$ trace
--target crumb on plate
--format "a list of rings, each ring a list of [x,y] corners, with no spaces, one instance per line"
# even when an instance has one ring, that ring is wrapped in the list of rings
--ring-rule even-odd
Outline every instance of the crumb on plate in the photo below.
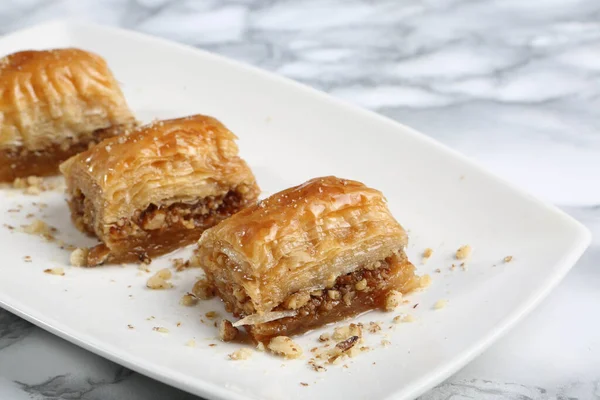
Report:
[[[229,359],[234,360],[244,360],[249,359],[252,355],[252,350],[248,348],[241,348],[228,355]]]
[[[455,255],[456,259],[460,260],[464,260],[470,257],[472,253],[472,248],[469,244],[462,246],[457,250]]]
[[[448,301],[444,299],[440,299],[435,303],[433,307],[435,310],[439,310],[445,308],[448,302]]]
[[[70,258],[70,264],[73,266],[82,267],[87,266],[87,257],[89,252],[89,248],[77,248],[71,253]]]
[[[46,269],[42,272],[49,274],[54,275],[64,276],[65,274],[64,269],[61,267],[55,267],[57,268],[52,268]]]
[[[303,353],[302,348],[297,344],[293,340],[286,336],[278,336],[271,339],[267,347],[275,354],[280,355],[286,358],[292,359],[300,357]]]
[[[167,268],[165,268],[160,270],[147,280],[146,286],[151,289],[155,290],[168,289],[173,287],[172,283],[167,281],[172,277],[172,272]]]

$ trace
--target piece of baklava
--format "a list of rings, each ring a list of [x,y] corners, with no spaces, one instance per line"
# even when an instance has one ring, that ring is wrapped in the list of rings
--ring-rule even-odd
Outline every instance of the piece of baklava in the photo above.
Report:
[[[203,231],[257,200],[259,189],[250,168],[238,155],[238,148],[235,142],[236,136],[217,120],[208,116],[197,115],[184,118],[155,122],[119,136],[107,139],[92,148],[69,159],[60,166],[66,179],[69,205],[74,223],[80,230],[96,235],[103,243],[89,250],[86,264],[93,266],[108,262],[147,261],[151,257],[169,252],[198,240]]]
[[[41,176],[56,174],[60,163],[71,156],[87,149],[91,145],[135,125],[135,120],[114,77],[101,57],[92,53],[77,49],[58,49],[43,51],[23,51],[0,58],[0,182],[12,181],[16,178],[34,175]]]
[[[359,182],[330,177],[312,179],[301,185],[282,191],[238,213],[205,232],[199,241],[196,257],[207,277],[196,285],[206,285],[224,301],[227,310],[242,319],[234,325],[245,327],[255,341],[265,343],[275,336],[295,334],[372,309],[388,309],[397,304],[401,295],[421,287],[421,278],[416,275],[414,266],[408,261],[404,251],[407,241],[407,234],[390,213],[383,195]]]

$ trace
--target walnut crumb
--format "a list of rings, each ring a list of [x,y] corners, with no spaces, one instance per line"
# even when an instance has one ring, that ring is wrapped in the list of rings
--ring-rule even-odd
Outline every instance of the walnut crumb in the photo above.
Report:
[[[180,300],[180,304],[184,306],[189,307],[196,305],[198,301],[197,297],[190,293],[186,293]]]
[[[172,273],[168,268],[164,268],[155,273],[152,277],[149,278],[146,284],[147,287],[154,290],[168,289],[173,287],[172,283],[167,281],[172,277]]]
[[[369,333],[370,333],[374,334],[378,332],[382,329],[379,323],[375,322],[369,322],[369,326],[368,329]]]
[[[395,317],[394,316],[393,322],[397,324],[400,323],[408,323],[413,322],[416,320],[415,319],[412,315],[408,314],[402,314]]]
[[[232,325],[230,321],[226,319],[222,319],[219,324],[219,337],[221,341],[227,342],[231,341],[235,339],[238,333],[238,329]]]
[[[207,318],[212,320],[213,319],[217,318],[219,314],[217,312],[213,311],[208,311],[210,312],[205,313],[205,315]]]
[[[33,261],[32,260],[31,256],[27,255],[23,257],[23,259],[24,261],[29,263]]]
[[[79,267],[82,267],[87,266],[87,257],[89,252],[89,248],[77,248],[71,253],[70,257],[70,261],[71,265]]]
[[[300,357],[303,353],[301,347],[293,341],[293,340],[286,336],[278,336],[271,339],[267,347],[275,354],[279,355],[292,359]]]
[[[457,250],[455,255],[456,259],[463,260],[469,258],[472,252],[472,247],[469,245],[466,245],[462,246]]]
[[[195,283],[193,287],[192,292],[196,297],[203,300],[207,300],[213,298],[215,295],[213,286],[205,279],[200,279]]]
[[[196,347],[196,341],[194,339],[190,339],[190,340],[186,342],[185,346],[190,347]]]
[[[55,275],[64,276],[65,274],[64,269],[61,267],[56,267],[58,268],[45,269],[43,272],[48,274]]]
[[[172,263],[173,269],[174,267],[177,272],[180,272],[190,267],[190,261],[185,261],[181,258],[177,258],[172,260]]]
[[[442,309],[447,306],[448,301],[444,299],[441,299],[436,302],[433,307],[436,310]]]
[[[309,384],[304,382],[300,382],[300,386],[301,385],[306,387],[307,386],[309,386]]]
[[[392,311],[395,309],[401,304],[402,300],[402,293],[393,289],[386,294],[385,303],[385,307],[386,311]]]
[[[430,248],[426,248],[423,253],[422,256],[422,263],[425,264],[432,255],[433,254],[433,250]]]
[[[321,342],[325,342],[331,339],[331,337],[329,333],[324,333],[320,335],[318,340]]]
[[[169,333],[169,330],[167,328],[163,327],[153,327],[153,331],[156,331],[162,333]]]
[[[387,346],[391,345],[391,342],[387,340],[383,339],[382,341],[381,339],[381,344],[383,347],[387,347]]]
[[[441,269],[439,268],[438,268],[433,271],[436,273],[441,273]]]
[[[308,365],[316,372],[324,372],[328,370],[322,365],[318,364],[317,364],[315,360],[314,359],[310,359],[312,360],[309,360]]]
[[[228,355],[229,359],[234,360],[244,360],[249,359],[252,355],[252,350],[247,348],[241,348]]]
[[[360,326],[356,324],[352,323],[350,325],[344,326],[334,328],[334,331],[332,337],[335,341],[345,340],[350,337],[355,336],[362,337],[362,330]]]
[[[134,326],[130,324],[127,325],[128,329],[132,330],[133,328],[134,330]]]
[[[504,260],[503,258],[504,263],[508,263],[512,261],[513,257],[514,256],[506,256],[505,258],[504,256]]]

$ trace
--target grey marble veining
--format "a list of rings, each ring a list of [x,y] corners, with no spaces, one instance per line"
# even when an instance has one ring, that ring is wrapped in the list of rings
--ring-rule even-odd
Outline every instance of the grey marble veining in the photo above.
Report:
[[[595,238],[591,248],[564,281],[539,308],[491,348],[444,383],[422,396],[423,400],[487,398],[492,399],[600,399],[600,322],[595,318],[600,300],[600,184],[600,113],[600,3],[596,0],[439,0],[417,1],[383,0],[209,0],[66,1],[16,0],[0,2],[0,34],[50,20],[66,17],[128,28],[195,46],[279,73],[404,122],[467,154],[497,174],[562,207],[591,229]],[[140,375],[76,347],[33,326],[6,311],[0,309],[0,399],[192,399],[197,398]]]

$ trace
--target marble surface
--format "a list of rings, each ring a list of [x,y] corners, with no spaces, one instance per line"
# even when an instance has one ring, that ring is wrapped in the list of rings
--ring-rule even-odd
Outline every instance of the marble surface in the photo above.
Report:
[[[543,304],[500,341],[450,379],[421,397],[426,400],[476,398],[503,399],[600,399],[600,322],[597,317],[600,294],[600,118],[600,5],[597,0],[439,0],[417,1],[383,0],[223,0],[201,1],[154,0],[52,1],[30,0],[0,2],[0,34],[60,17],[93,21],[137,30],[206,49],[279,73],[401,121],[468,155],[498,175],[559,206],[589,227],[595,236],[592,246],[564,281]],[[78,348],[0,309],[0,399],[192,399],[197,398],[142,376]]]

